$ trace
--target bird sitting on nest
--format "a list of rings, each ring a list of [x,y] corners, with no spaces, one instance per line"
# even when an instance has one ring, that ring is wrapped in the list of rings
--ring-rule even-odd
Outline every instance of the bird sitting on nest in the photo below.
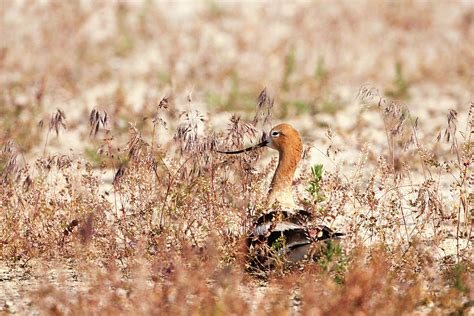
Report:
[[[272,129],[268,137],[259,144],[242,150],[232,151],[218,151],[225,154],[236,154],[253,150],[257,148],[268,147],[279,151],[279,161],[270,186],[267,203],[268,209],[261,216],[257,218],[247,239],[247,247],[249,254],[249,266],[258,269],[268,269],[273,267],[279,262],[286,262],[293,263],[317,259],[318,245],[321,241],[339,238],[345,234],[336,232],[324,225],[312,225],[312,214],[297,207],[293,197],[292,186],[294,174],[302,154],[302,142],[298,131],[290,125],[284,123],[276,126]]]

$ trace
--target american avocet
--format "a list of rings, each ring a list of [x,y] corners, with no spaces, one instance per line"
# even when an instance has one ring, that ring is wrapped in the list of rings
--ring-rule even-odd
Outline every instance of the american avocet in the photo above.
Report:
[[[284,257],[292,263],[306,259],[314,259],[314,243],[319,241],[338,237],[344,234],[336,233],[326,226],[322,225],[313,226],[308,224],[312,217],[310,213],[297,207],[293,197],[292,186],[293,177],[302,154],[302,142],[298,131],[290,125],[284,123],[273,127],[267,138],[257,145],[242,150],[232,151],[218,151],[227,154],[236,154],[263,147],[269,147],[279,152],[279,158],[278,165],[271,182],[267,200],[268,209],[256,220],[247,240],[247,245],[254,265],[261,267],[271,267],[275,261],[275,253],[280,257]]]

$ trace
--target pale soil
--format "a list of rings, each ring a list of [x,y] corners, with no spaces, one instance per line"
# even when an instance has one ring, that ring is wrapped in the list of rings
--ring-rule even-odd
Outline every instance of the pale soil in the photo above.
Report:
[[[45,290],[51,285],[72,295],[79,290],[83,291],[87,289],[86,284],[78,272],[74,270],[73,266],[57,262],[53,263],[37,262],[32,260],[24,265],[0,262],[0,312],[7,314],[35,314],[35,306],[32,302],[33,298],[37,295],[40,290]]]
[[[455,48],[463,39],[456,26],[467,10],[473,10],[472,2],[465,1],[456,6],[447,8],[447,3],[439,3],[433,8],[434,24],[441,26],[414,31],[394,31],[386,25],[383,16],[379,18],[376,10],[372,12],[373,3],[348,2],[346,10],[354,12],[361,21],[352,37],[346,34],[351,26],[343,24],[332,37],[326,28],[342,9],[338,6],[318,5],[327,10],[325,17],[328,21],[322,22],[311,16],[306,23],[314,23],[320,28],[313,42],[305,42],[310,36],[304,37],[296,42],[298,48],[297,61],[303,65],[297,70],[298,80],[311,75],[318,56],[325,56],[328,69],[335,79],[329,91],[346,105],[334,115],[322,113],[316,117],[300,115],[284,119],[301,130],[305,146],[314,146],[307,167],[321,162],[329,172],[338,169],[350,178],[353,173],[362,148],[368,144],[375,156],[387,151],[386,140],[379,114],[374,111],[365,112],[361,117],[371,125],[357,136],[351,131],[361,107],[355,100],[360,87],[368,82],[382,90],[394,80],[393,65],[397,59],[404,59],[407,76],[414,79],[410,88],[411,98],[408,103],[412,116],[420,118],[420,137],[435,141],[437,130],[445,127],[447,110],[454,107],[459,113],[460,126],[464,127],[468,106],[472,99],[472,82],[455,84],[445,79],[442,66],[428,79],[418,68],[445,63],[449,66],[451,53],[446,47]],[[165,41],[138,48],[137,53],[124,60],[113,60],[110,66],[114,70],[110,81],[89,87],[75,96],[56,96],[46,100],[45,116],[58,106],[67,112],[68,122],[79,126],[50,140],[47,153],[63,153],[85,159],[83,151],[88,145],[87,115],[99,103],[100,97],[114,93],[118,85],[123,85],[130,111],[139,109],[145,94],[150,90],[161,97],[176,92],[176,109],[181,110],[199,110],[205,115],[211,128],[217,130],[225,130],[231,112],[218,113],[203,102],[206,86],[228,91],[228,84],[216,80],[203,84],[205,74],[188,84],[187,64],[200,62],[210,50],[216,64],[212,69],[232,65],[242,71],[248,85],[260,88],[269,87],[270,94],[279,94],[284,58],[279,58],[273,51],[292,37],[293,27],[276,21],[293,15],[296,8],[290,5],[281,8],[281,14],[270,8],[262,23],[258,11],[249,6],[243,9],[241,20],[235,19],[229,22],[229,32],[224,32],[209,21],[200,21],[190,6],[181,4],[165,11],[177,20],[169,23],[175,27],[183,24],[183,30],[172,29]],[[54,284],[72,295],[75,291],[87,289],[87,284],[73,264],[32,261],[24,265],[0,262],[0,311],[4,313],[32,314],[31,294],[47,284]],[[161,89],[151,88],[151,84],[141,81],[149,70],[167,66],[166,56],[175,54],[167,45],[175,40],[179,43],[180,61],[174,69],[175,82]],[[113,11],[105,6],[82,30],[98,41],[111,36],[114,30]],[[329,142],[325,134],[326,130],[317,127],[321,122],[330,127],[336,135],[333,141],[343,150],[336,158],[330,159],[324,155]],[[443,241],[439,248],[434,249],[438,258],[453,256],[457,251],[456,239],[451,238]],[[179,122],[170,122],[170,129],[161,131],[158,142],[165,143],[172,138],[173,132]],[[111,191],[112,172],[106,172],[101,190]],[[39,146],[26,155],[29,162],[42,155],[43,147]],[[234,39],[240,33],[244,34],[241,45],[247,48],[241,56]],[[336,224],[343,229],[355,214],[346,214],[345,218],[338,218]],[[201,35],[203,46],[195,47],[188,45],[189,39]],[[15,72],[0,72],[0,83],[9,81]],[[472,251],[472,241],[461,241],[461,251]],[[25,54],[25,63],[35,64],[37,57]],[[441,178],[438,185],[447,189],[451,179]],[[433,231],[427,228],[423,237],[429,241],[433,236]],[[267,153],[259,165],[265,165],[274,153]],[[12,10],[6,17],[14,21],[18,11]],[[415,224],[411,214],[407,214],[409,228]],[[192,94],[195,102],[191,104],[186,101],[187,94]],[[402,17],[398,23],[414,27]],[[419,184],[424,180],[419,174],[413,181]],[[423,12],[423,8],[416,8],[412,14]],[[23,33],[33,32],[26,25]],[[269,36],[266,32],[270,29],[277,30]],[[12,25],[23,24],[20,19]],[[192,33],[191,29],[197,29],[199,34]],[[104,24],[99,23],[105,13]],[[454,198],[447,194],[448,201]]]

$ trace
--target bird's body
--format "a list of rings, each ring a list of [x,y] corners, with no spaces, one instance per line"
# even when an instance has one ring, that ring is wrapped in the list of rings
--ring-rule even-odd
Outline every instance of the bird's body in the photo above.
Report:
[[[313,259],[315,246],[318,242],[323,240],[337,238],[343,234],[334,232],[325,225],[311,225],[312,214],[298,208],[294,200],[292,189],[293,177],[302,154],[302,142],[299,133],[290,124],[279,124],[271,130],[268,138],[258,145],[242,150],[222,153],[238,153],[266,146],[279,151],[279,161],[269,189],[267,201],[267,211],[257,218],[247,238],[247,248],[249,252],[250,266],[256,268],[270,268],[279,261],[296,262],[308,259]]]

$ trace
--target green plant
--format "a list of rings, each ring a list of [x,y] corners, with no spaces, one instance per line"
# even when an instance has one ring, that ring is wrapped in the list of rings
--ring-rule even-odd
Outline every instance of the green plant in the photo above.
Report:
[[[455,288],[460,292],[467,295],[468,289],[464,279],[466,270],[463,264],[459,263],[452,268],[450,276],[451,276],[451,280],[450,280],[453,287]]]
[[[285,67],[282,82],[282,88],[285,92],[290,90],[290,78],[293,73],[294,73],[296,64],[296,50],[293,46],[285,57]]]
[[[116,28],[117,32],[116,35],[115,52],[117,56],[121,57],[125,57],[131,53],[134,48],[135,43],[127,20],[129,11],[126,4],[121,4],[117,6],[116,13]]]
[[[321,164],[316,164],[318,165],[314,165],[311,169],[311,173],[312,177],[309,182],[309,186],[308,186],[307,190],[311,195],[313,198],[315,202],[320,202],[324,200],[325,198],[324,194],[321,191],[322,180],[323,174],[323,165]]]
[[[318,110],[318,112],[325,113],[333,115],[343,109],[343,105],[340,101],[328,98],[324,98],[320,103]]]
[[[321,86],[325,84],[327,81],[328,75],[328,71],[325,64],[325,60],[323,56],[320,56],[317,61],[316,70],[315,68],[314,76]]]
[[[294,109],[295,110],[297,115],[302,114],[307,114],[310,112],[311,108],[310,103],[304,100],[292,100],[290,101],[286,101],[282,102],[281,113],[280,112],[281,117],[287,117],[290,111],[290,109]]]
[[[284,235],[281,235],[272,243],[271,247],[277,254],[282,248],[283,250],[286,246],[287,240],[286,242],[286,238]]]
[[[95,168],[96,167],[101,167],[104,163],[104,157],[99,154],[95,148],[89,148],[89,147],[84,149],[84,153],[88,160],[92,162]]]
[[[240,87],[240,79],[237,72],[232,72],[228,78],[227,78],[230,82],[230,89],[225,95],[221,92],[209,91],[206,94],[206,103],[212,108],[214,108],[220,111],[234,111],[238,110],[250,113],[254,110],[255,106],[255,101],[253,98],[254,94],[249,91],[243,91]]]
[[[324,272],[329,273],[333,278],[336,283],[342,285],[344,282],[344,274],[347,269],[348,264],[347,259],[344,253],[340,244],[331,240],[329,240],[324,242],[321,248],[320,257],[318,260],[318,264]]]
[[[409,86],[410,86],[408,81],[405,77],[403,71],[403,64],[399,61],[398,60],[395,64],[395,77],[392,83],[392,87],[385,92],[386,96],[393,98],[404,99],[408,99],[409,97]]]

